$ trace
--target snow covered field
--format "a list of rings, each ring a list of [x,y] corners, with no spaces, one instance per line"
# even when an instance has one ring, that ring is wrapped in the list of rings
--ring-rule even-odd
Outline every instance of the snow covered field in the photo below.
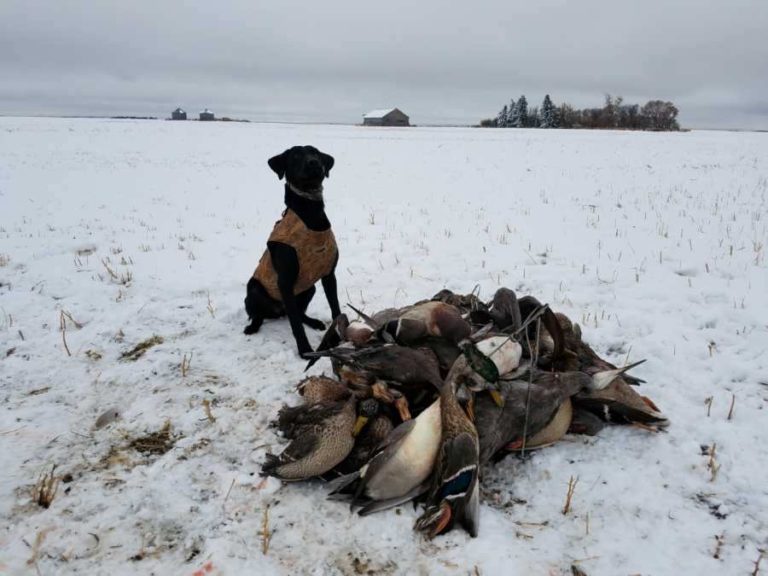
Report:
[[[696,132],[675,134],[457,129],[365,129],[361,127],[0,118],[0,574],[534,574],[569,574],[574,563],[591,576],[625,574],[750,574],[768,541],[768,271],[768,134]],[[535,295],[582,324],[585,340],[614,362],[649,359],[635,374],[649,381],[641,388],[673,422],[665,434],[612,426],[593,438],[572,437],[523,461],[511,456],[485,473],[479,539],[457,531],[427,543],[411,531],[417,512],[409,506],[361,520],[340,503],[325,501],[322,483],[287,485],[257,475],[264,453],[283,444],[267,425],[283,401],[297,402],[293,387],[303,374],[287,321],[267,323],[255,337],[243,336],[245,284],[282,209],[282,185],[266,165],[267,158],[291,145],[307,143],[335,156],[337,162],[326,185],[327,209],[340,244],[339,299],[371,311],[428,297],[445,287],[465,294],[478,284],[485,299],[501,285]],[[54,466],[61,483],[48,510],[32,502],[33,485]],[[120,356],[154,334],[164,340],[133,362]],[[136,440],[168,424],[156,454]],[[570,515],[561,514],[569,478],[578,477]],[[309,308],[314,316],[330,319],[321,291]],[[116,422],[96,429],[96,419],[110,408],[121,413]],[[265,524],[272,538],[263,554]],[[312,371],[330,368],[323,360]]]

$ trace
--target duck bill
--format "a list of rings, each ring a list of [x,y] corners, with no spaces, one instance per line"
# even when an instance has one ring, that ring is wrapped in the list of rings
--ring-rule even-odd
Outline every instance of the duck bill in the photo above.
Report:
[[[470,395],[466,400],[459,403],[460,405],[471,422],[473,423],[475,422],[474,399],[474,395]]]
[[[408,403],[405,397],[401,396],[395,400],[394,404],[402,421],[404,422],[412,419],[412,416],[410,412]]]
[[[433,538],[443,532],[448,526],[453,515],[451,507],[447,502],[443,501],[440,506],[440,515],[430,533],[430,538]]]
[[[352,433],[352,437],[357,437],[366,425],[368,421],[368,417],[364,416],[358,416],[353,428]]]
[[[396,400],[394,394],[391,392],[386,384],[382,382],[375,382],[371,387],[371,391],[372,397],[385,403],[389,404],[393,404]]]
[[[502,395],[497,389],[492,389],[488,391],[490,395],[495,404],[500,408],[504,408],[504,399]]]

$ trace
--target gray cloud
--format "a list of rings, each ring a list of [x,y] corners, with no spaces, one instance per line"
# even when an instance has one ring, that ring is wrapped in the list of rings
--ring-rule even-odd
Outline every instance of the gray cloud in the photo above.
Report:
[[[535,104],[548,92],[556,102],[567,101],[576,106],[598,106],[607,92],[641,103],[652,98],[670,99],[679,104],[683,126],[768,128],[765,100],[768,89],[768,3],[763,0],[684,0],[670,1],[540,0],[519,7],[497,0],[481,0],[450,7],[436,0],[372,2],[329,0],[319,2],[234,0],[227,3],[170,0],[112,3],[83,0],[3,0],[0,9],[0,114],[166,114],[179,103],[193,110],[207,106],[221,114],[269,120],[357,122],[367,109],[398,105],[417,123],[472,123],[493,114],[510,98],[524,93]]]

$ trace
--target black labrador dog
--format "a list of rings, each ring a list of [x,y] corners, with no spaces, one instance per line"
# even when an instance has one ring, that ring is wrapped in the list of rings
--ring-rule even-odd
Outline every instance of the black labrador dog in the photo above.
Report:
[[[334,158],[310,146],[295,146],[268,160],[269,166],[282,180],[285,176],[285,210],[281,219],[276,223],[267,243],[267,248],[247,286],[245,307],[251,322],[244,330],[244,334],[255,334],[265,319],[287,315],[301,357],[312,350],[302,324],[317,330],[324,330],[322,321],[306,316],[306,310],[315,293],[315,282],[321,281],[334,319],[340,314],[335,273],[338,257],[338,250],[332,230],[324,209],[322,184],[334,164]]]

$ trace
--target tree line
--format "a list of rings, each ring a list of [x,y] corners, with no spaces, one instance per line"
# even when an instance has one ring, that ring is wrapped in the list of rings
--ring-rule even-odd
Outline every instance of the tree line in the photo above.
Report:
[[[543,128],[624,129],[633,130],[676,131],[681,129],[677,121],[678,109],[671,101],[651,100],[641,107],[637,104],[625,104],[622,97],[614,97],[606,94],[604,107],[577,109],[566,103],[556,106],[547,93],[540,107],[529,107],[526,97],[522,95],[517,101],[513,99],[500,110],[496,117],[482,120],[480,126],[485,127]]]

